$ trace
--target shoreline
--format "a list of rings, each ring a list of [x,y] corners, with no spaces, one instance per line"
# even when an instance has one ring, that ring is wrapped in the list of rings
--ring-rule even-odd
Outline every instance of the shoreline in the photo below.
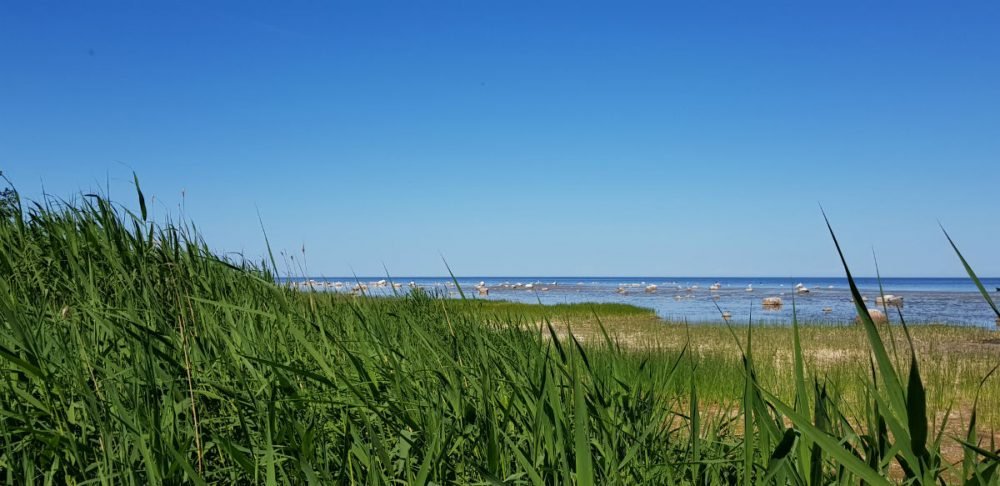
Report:
[[[728,402],[738,395],[743,384],[740,348],[746,346],[748,327],[746,323],[696,322],[687,323],[664,320],[648,309],[624,304],[581,304],[545,305],[498,301],[448,301],[457,310],[464,306],[479,313],[497,316],[521,316],[523,328],[539,332],[543,339],[552,339],[545,323],[551,323],[559,341],[568,341],[570,333],[584,346],[599,355],[609,347],[601,326],[620,351],[650,360],[660,366],[667,366],[684,351],[704,372],[695,376],[700,396],[706,401]],[[979,413],[982,425],[1000,426],[1000,377],[995,376],[985,382],[980,392],[980,382],[1000,360],[1000,331],[967,326],[937,323],[907,326],[927,389],[928,409],[941,415],[952,409],[970,409],[979,390]],[[866,384],[861,378],[870,373],[869,347],[863,327],[852,323],[826,324],[799,322],[799,331],[808,379],[836,386],[844,399],[851,403],[862,399]],[[781,396],[794,397],[792,351],[793,326],[784,324],[754,324],[750,329],[760,382]],[[909,347],[901,324],[878,325],[883,339],[900,369],[908,369]]]

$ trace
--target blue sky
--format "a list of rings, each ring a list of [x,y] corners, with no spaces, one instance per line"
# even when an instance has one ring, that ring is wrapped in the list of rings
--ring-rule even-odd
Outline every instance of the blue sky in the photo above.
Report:
[[[381,275],[443,275],[442,255],[462,275],[697,275],[825,276],[841,274],[817,205],[826,207],[857,274],[873,274],[871,250],[876,249],[884,276],[958,276],[963,273],[936,224],[941,220],[982,275],[1000,275],[997,218],[1000,142],[1000,2],[647,2],[314,2],[283,5],[273,2],[4,2],[0,7],[0,168],[31,199],[108,187],[113,197],[134,206],[130,174],[137,171],[157,217],[180,214],[181,203],[214,249],[260,257],[264,251],[258,208],[274,246],[296,253],[305,245],[309,273],[316,275]]]

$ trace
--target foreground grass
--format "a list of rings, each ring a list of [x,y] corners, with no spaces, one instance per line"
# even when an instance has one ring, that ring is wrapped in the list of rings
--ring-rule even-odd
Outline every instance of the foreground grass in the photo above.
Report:
[[[621,307],[557,307],[439,300],[419,292],[392,299],[304,293],[274,285],[269,262],[252,265],[220,261],[188,227],[156,226],[99,198],[77,205],[33,207],[25,219],[0,220],[0,475],[9,484],[340,483],[718,484],[751,483],[806,484],[887,484],[887,475],[922,484],[953,478],[985,485],[996,479],[996,445],[980,437],[972,415],[958,427],[967,445],[956,460],[942,455],[942,432],[928,428],[927,403],[933,403],[934,372],[918,373],[901,348],[892,367],[876,334],[854,338],[869,372],[837,374],[808,344],[835,330],[803,327],[800,351],[794,329],[741,329],[725,338],[728,328],[657,325],[644,310]],[[627,333],[656,326],[642,345]],[[596,322],[601,315],[609,320],[606,334]],[[853,379],[859,392],[844,386]]]

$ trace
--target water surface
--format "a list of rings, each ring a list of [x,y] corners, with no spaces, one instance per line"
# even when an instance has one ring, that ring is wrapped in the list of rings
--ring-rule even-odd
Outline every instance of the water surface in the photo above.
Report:
[[[653,309],[665,319],[694,322],[721,322],[720,309],[730,314],[733,322],[791,323],[793,298],[801,321],[840,323],[853,320],[855,312],[845,278],[683,277],[464,277],[457,279],[467,298],[550,303],[611,302],[632,304]],[[908,324],[945,323],[987,327],[994,327],[996,317],[970,280],[962,278],[883,278],[884,293],[903,297],[902,313]],[[289,280],[299,285],[312,280],[314,289],[349,292],[361,282],[373,296],[391,294],[393,290],[388,281],[381,287],[377,283],[385,278],[318,278]],[[458,297],[457,290],[449,277],[395,277],[392,281],[398,284],[397,292],[405,292],[411,285],[452,297]],[[873,278],[860,278],[856,280],[869,308],[878,308],[879,282]],[[995,297],[1000,297],[1000,278],[987,278],[982,281]],[[761,303],[764,297],[780,297],[785,304],[776,309],[765,309]],[[489,291],[487,296],[480,296],[476,287],[481,281]],[[798,284],[808,289],[808,293],[795,292]],[[891,318],[896,319],[895,308],[890,307]],[[717,283],[718,290],[710,289]]]

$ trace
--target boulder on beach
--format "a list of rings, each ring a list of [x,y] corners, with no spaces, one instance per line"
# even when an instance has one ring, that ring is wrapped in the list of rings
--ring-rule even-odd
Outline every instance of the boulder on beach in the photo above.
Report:
[[[767,297],[762,300],[762,305],[765,307],[779,307],[783,305],[782,299],[779,297]]]
[[[887,317],[881,310],[875,309],[868,309],[868,313],[873,322],[878,323],[887,323],[888,321]],[[861,320],[860,316],[855,318],[855,323],[861,324]]]
[[[645,287],[645,292],[649,293],[653,293],[657,291],[657,285],[653,284],[649,285]]]

